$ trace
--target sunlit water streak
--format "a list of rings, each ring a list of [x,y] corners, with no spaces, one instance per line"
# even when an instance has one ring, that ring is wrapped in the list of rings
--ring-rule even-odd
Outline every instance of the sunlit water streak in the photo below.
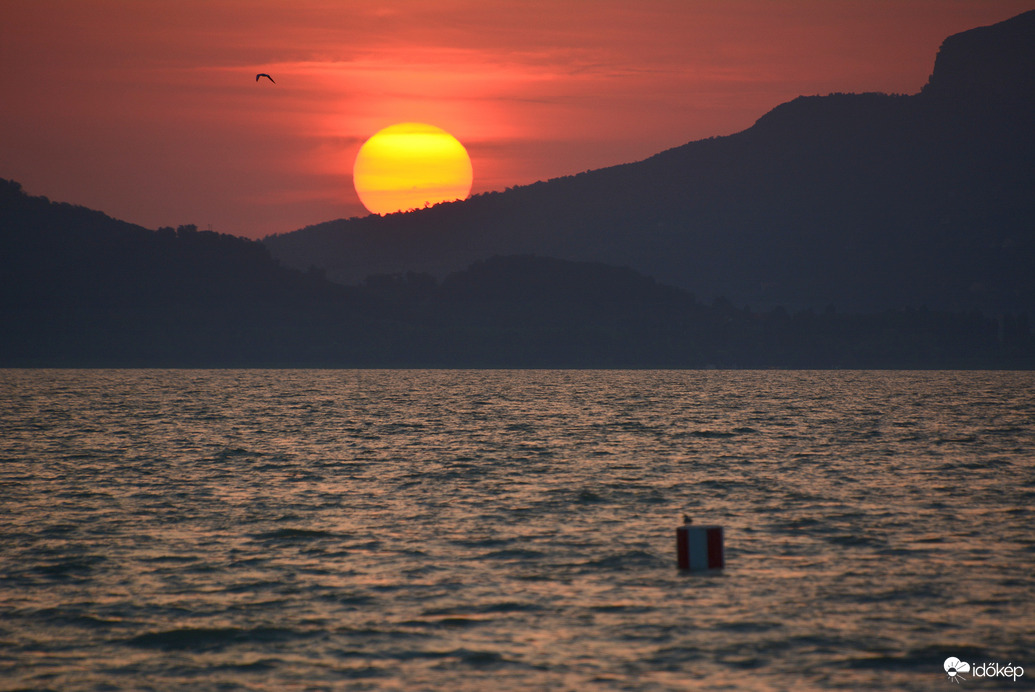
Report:
[[[439,371],[13,371],[0,371],[0,689],[682,690],[687,689],[941,689],[948,683],[941,664],[948,656],[1019,664],[1031,670],[1015,687],[1035,679],[1035,535],[1035,373]],[[675,568],[674,528],[683,512],[726,527],[727,569],[716,573],[684,575]]]

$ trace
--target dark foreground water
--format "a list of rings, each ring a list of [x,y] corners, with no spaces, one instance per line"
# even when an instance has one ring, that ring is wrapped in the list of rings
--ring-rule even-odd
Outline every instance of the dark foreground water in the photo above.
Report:
[[[1035,679],[1035,385],[1034,373],[436,371],[15,371],[0,371],[0,685],[2,690],[348,690],[1023,689]],[[674,531],[683,512],[726,527],[726,570],[684,575],[675,568]],[[989,662],[1026,669],[1018,679],[973,675],[976,666]],[[942,665],[951,656],[972,664],[972,672],[950,680]]]

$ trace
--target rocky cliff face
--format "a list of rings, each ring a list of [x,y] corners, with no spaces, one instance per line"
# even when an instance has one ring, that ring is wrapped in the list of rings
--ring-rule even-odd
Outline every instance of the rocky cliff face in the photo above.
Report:
[[[927,96],[1006,99],[1012,102],[1022,101],[1035,102],[1035,9],[993,26],[981,27],[951,36],[944,41],[937,56],[933,72],[922,93]]]

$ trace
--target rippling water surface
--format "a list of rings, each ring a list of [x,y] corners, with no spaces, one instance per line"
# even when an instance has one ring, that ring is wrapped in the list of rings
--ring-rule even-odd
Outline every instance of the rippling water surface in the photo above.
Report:
[[[857,689],[950,689],[941,663],[949,656],[1022,665],[1030,670],[1010,688],[1035,680],[1035,450],[1035,373],[474,371],[12,371],[0,374],[0,689],[509,690]],[[675,568],[674,530],[683,512],[726,527],[726,570],[686,575]],[[971,679],[970,687],[990,689],[993,681]]]

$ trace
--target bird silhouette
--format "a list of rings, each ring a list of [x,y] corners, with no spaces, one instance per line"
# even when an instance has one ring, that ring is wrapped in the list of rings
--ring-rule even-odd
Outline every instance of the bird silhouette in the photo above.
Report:
[[[265,77],[275,84],[276,83],[270,75],[265,73],[260,73],[256,75],[256,81],[259,81],[260,78]]]
[[[688,514],[683,514],[682,516],[684,524],[688,525],[692,523],[692,518],[687,515]]]

